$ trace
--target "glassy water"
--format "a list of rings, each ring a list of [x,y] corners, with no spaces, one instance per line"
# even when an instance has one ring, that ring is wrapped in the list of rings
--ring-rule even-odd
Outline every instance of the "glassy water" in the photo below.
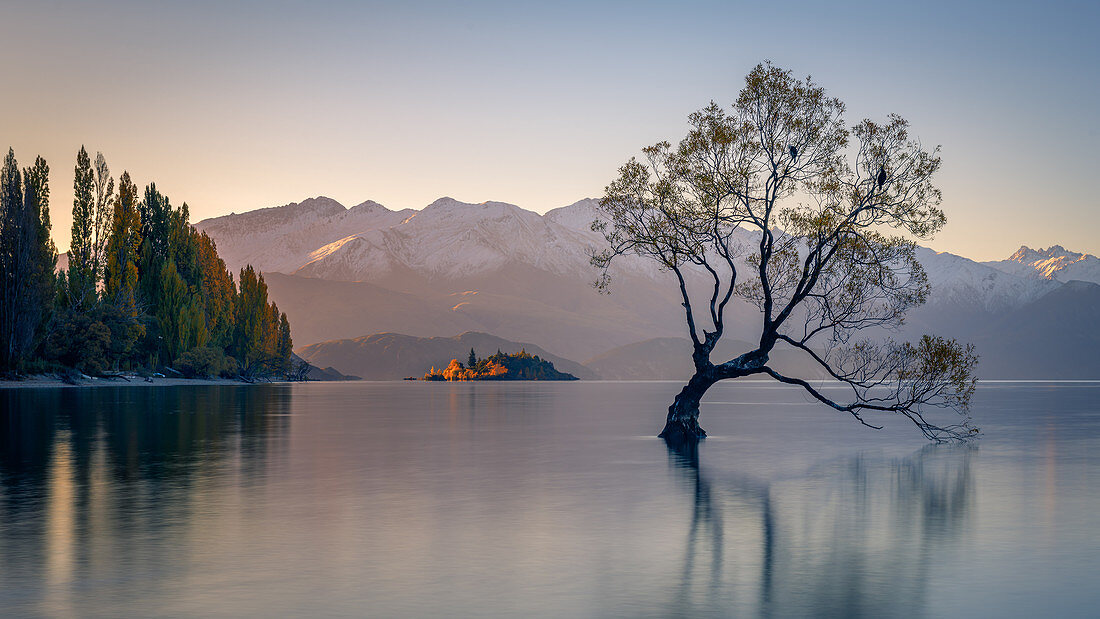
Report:
[[[976,395],[975,416],[986,436],[974,446],[929,446],[915,428],[888,417],[885,431],[868,430],[780,385],[742,382],[718,385],[704,405],[702,423],[711,435],[695,453],[672,453],[655,435],[676,383],[405,383],[401,382],[212,387],[0,390],[0,614],[16,616],[779,616],[1095,616],[1100,599],[1100,383],[985,383]]]

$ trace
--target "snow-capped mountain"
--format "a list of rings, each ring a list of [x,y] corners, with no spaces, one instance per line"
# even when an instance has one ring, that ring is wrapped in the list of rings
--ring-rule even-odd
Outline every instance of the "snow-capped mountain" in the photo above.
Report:
[[[589,228],[596,215],[596,200],[587,199],[542,215],[502,202],[466,203],[444,196],[421,210],[392,211],[371,200],[347,209],[331,198],[318,197],[282,206],[204,220],[195,227],[206,232],[217,242],[220,254],[234,273],[248,263],[260,270],[342,281],[384,281],[393,276],[414,273],[431,281],[488,274],[517,262],[553,274],[593,278],[588,251],[602,239]],[[652,277],[657,270],[642,260],[626,259],[617,267]]]
[[[600,246],[601,236],[590,229],[591,222],[598,217],[596,200],[586,199],[541,215],[504,202],[466,203],[442,197],[421,210],[392,211],[370,200],[348,210],[330,198],[321,197],[279,207],[205,220],[196,225],[214,238],[229,267],[235,272],[247,262],[260,269],[329,280],[370,282],[384,285],[415,280],[436,283],[482,277],[522,265],[540,272],[588,283],[596,276],[589,262],[590,249]],[[960,256],[920,248],[919,258],[928,272],[933,289],[932,303],[976,305],[988,311],[1002,311],[1037,298],[1057,286],[1055,282],[1037,276],[1019,260],[1009,261],[1020,269],[998,268],[1001,263],[981,264]],[[616,264],[616,273],[659,281],[667,279],[652,262],[629,256]],[[1094,256],[1080,256],[1072,264],[1064,253],[1046,260],[1067,263],[1060,272],[1099,262]]]
[[[589,359],[611,349],[654,338],[685,337],[683,311],[674,277],[650,261],[632,256],[616,263],[611,295],[600,295],[590,287],[597,274],[589,262],[590,251],[604,242],[589,226],[598,216],[596,200],[587,199],[540,214],[504,202],[466,203],[444,197],[420,210],[392,210],[372,201],[348,209],[332,199],[320,197],[284,206],[201,221],[195,226],[211,235],[230,268],[236,271],[248,262],[266,274],[272,297],[289,316],[298,346],[389,331],[420,337],[451,336],[464,331],[486,332],[512,340],[533,342],[568,359]],[[910,313],[900,337],[910,339],[924,333],[939,333],[968,341],[1026,308],[1069,303],[1087,292],[1072,290],[1050,297],[1064,286],[1060,279],[1071,273],[1076,278],[1098,259],[1056,248],[1039,252],[1018,252],[1012,261],[982,264],[957,255],[920,248],[918,254],[933,287],[929,302]],[[750,341],[758,336],[759,315],[756,309],[738,299],[727,308],[727,337]],[[987,339],[1007,351],[1020,335],[989,335]],[[705,290],[705,274],[688,275],[690,289]],[[1035,264],[1060,265],[1046,278]]]
[[[395,225],[341,238],[316,249],[295,273],[312,277],[358,281],[370,281],[384,277],[397,269],[412,271],[430,279],[465,277],[494,272],[511,263],[522,262],[540,270],[558,274],[581,274],[580,269],[587,265],[587,240],[574,232],[536,213],[502,202],[468,204],[449,198],[441,198]]]
[[[1093,255],[1069,251],[1058,244],[1049,248],[1036,250],[1023,246],[1006,260],[986,262],[984,264],[1008,273],[1023,277],[1031,277],[1038,276],[1045,279],[1066,282],[1076,280],[1100,283],[1100,259]]]
[[[1003,312],[1036,299],[1058,287],[1059,283],[1029,274],[1015,274],[947,252],[938,252],[922,247],[917,252],[918,259],[927,272],[932,290],[929,301],[929,305],[950,305],[964,307],[971,306],[992,312]]]
[[[249,263],[261,271],[293,272],[311,260],[310,254],[329,243],[347,236],[397,224],[416,213],[412,210],[392,211],[373,201],[367,201],[348,209],[335,200],[322,196],[284,205],[207,219],[194,224],[197,230],[204,231],[216,241],[219,254],[233,273]]]

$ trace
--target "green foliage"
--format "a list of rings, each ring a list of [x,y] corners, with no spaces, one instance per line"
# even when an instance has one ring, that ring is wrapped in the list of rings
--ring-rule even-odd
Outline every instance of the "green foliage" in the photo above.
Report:
[[[95,202],[95,179],[90,160],[83,145],[78,153],[75,167],[72,236],[69,253],[69,261],[67,281],[68,286],[68,303],[74,307],[89,307],[95,300],[96,267],[94,250]]]
[[[96,375],[108,369],[111,365],[113,332],[105,321],[110,319],[104,314],[105,309],[92,312],[85,312],[69,309],[61,310],[55,322],[54,327],[45,343],[44,356],[46,360],[59,363],[67,367],[73,367],[89,375]]]
[[[556,370],[552,363],[530,354],[523,350],[518,353],[508,354],[498,352],[485,359],[478,359],[472,349],[466,367],[456,359],[452,360],[446,369],[438,372],[434,367],[424,375],[423,380],[435,381],[439,380],[454,381],[485,380],[577,380],[576,376]]]
[[[195,253],[196,267],[201,278],[199,286],[205,315],[208,341],[213,345],[222,348],[228,348],[232,343],[235,320],[235,309],[236,289],[232,279],[223,261],[217,254],[214,242],[204,233],[198,233],[191,229]]]
[[[557,370],[551,362],[529,354],[524,349],[518,353],[510,354],[499,353],[492,355],[486,359],[487,365],[496,365],[503,366],[508,373],[499,379],[504,380],[578,380],[575,376]]]
[[[0,325],[0,371],[47,364],[76,368],[90,375],[124,367],[144,372],[163,365],[183,364],[197,375],[237,372],[249,377],[291,374],[292,339],[289,321],[267,297],[266,283],[250,266],[242,271],[240,293],[211,239],[190,226],[188,205],[177,208],[150,183],[141,198],[127,171],[120,177],[117,190],[101,152],[92,166],[85,148],[80,148],[75,169],[72,238],[69,271],[55,277],[56,251],[50,239],[48,167],[42,157],[21,173],[11,149],[0,172]],[[230,350],[242,360],[239,367]]]
[[[115,195],[115,184],[103,154],[98,152],[94,166],[95,172],[94,184],[95,190],[95,203],[92,232],[92,260],[94,271],[93,279],[98,282],[103,278],[107,264],[106,248],[113,219]]]
[[[142,244],[140,215],[138,209],[137,189],[131,180],[128,172],[124,172],[119,181],[118,194],[115,200],[111,227],[106,247],[106,267],[104,281],[106,298],[131,317],[136,317],[138,313],[137,294],[139,273],[137,264]]]
[[[938,427],[922,418],[924,408],[946,408],[965,416],[976,360],[972,350],[953,341],[934,338],[910,346],[852,340],[859,330],[899,328],[908,310],[925,302],[929,292],[928,277],[916,257],[916,239],[929,239],[945,225],[940,192],[932,181],[941,166],[938,148],[927,149],[909,133],[909,123],[897,115],[845,125],[845,105],[812,81],[765,62],[751,70],[737,99],[725,109],[714,102],[689,116],[689,133],[676,144],[664,141],[644,149],[642,158],[630,158],[607,188],[593,230],[603,233],[608,245],[590,257],[600,272],[595,286],[606,291],[610,281],[609,268],[618,255],[637,255],[654,260],[677,277],[698,385],[710,385],[720,380],[762,374],[802,388],[825,405],[850,413],[863,424],[862,411],[892,412],[911,418],[928,438],[966,438],[966,423]],[[735,294],[755,304],[761,312],[759,346],[731,360],[712,362],[710,356],[725,331],[725,308]],[[803,379],[786,376],[767,366],[769,354],[778,344],[800,350],[853,393],[851,402],[835,402]],[[697,415],[701,387],[688,410],[670,409],[669,424],[682,422],[673,415]],[[690,286],[687,279],[700,270],[710,285]],[[895,385],[890,394],[879,393],[888,384]]]
[[[57,251],[50,238],[48,166],[43,158],[37,157],[34,165],[20,172],[13,150],[9,149],[0,174],[0,370],[19,370],[29,360],[44,336],[56,291],[54,272]]]
[[[287,373],[290,369],[291,340],[289,323],[274,303],[268,303],[267,286],[262,276],[257,274],[250,264],[241,270],[239,292],[235,309],[235,325],[232,350],[235,357],[240,361],[242,374],[250,377],[258,374]]]
[[[51,227],[49,211],[49,168],[45,160],[38,156],[34,165],[24,171],[24,206],[27,223],[27,251],[29,255],[29,267],[20,301],[23,319],[21,332],[20,355],[24,361],[34,353],[45,334],[51,317],[56,288],[55,271],[58,253],[51,238]]]
[[[159,284],[159,289],[149,293],[149,300],[158,323],[165,361],[169,363],[180,353],[194,347],[191,342],[184,341],[185,331],[189,331],[190,321],[189,312],[185,312],[185,307],[189,306],[188,287],[179,274],[173,261],[168,261],[163,264],[156,280]]]
[[[187,377],[203,377],[230,376],[238,369],[236,360],[225,354],[224,350],[218,347],[204,346],[195,348],[181,354],[177,361],[178,369]]]

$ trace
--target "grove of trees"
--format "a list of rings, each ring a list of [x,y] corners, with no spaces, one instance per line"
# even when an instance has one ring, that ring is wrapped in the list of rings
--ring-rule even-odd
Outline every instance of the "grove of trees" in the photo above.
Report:
[[[252,378],[290,374],[292,344],[289,321],[268,298],[264,278],[248,265],[235,282],[211,239],[190,226],[187,203],[177,207],[150,182],[142,193],[126,171],[115,181],[101,152],[93,163],[83,146],[76,156],[72,234],[67,269],[56,270],[58,254],[50,236],[48,165],[40,156],[31,167],[21,170],[10,148],[0,174],[0,374],[15,377],[31,373],[72,369],[91,375],[123,371],[167,371],[190,375],[222,375]]]

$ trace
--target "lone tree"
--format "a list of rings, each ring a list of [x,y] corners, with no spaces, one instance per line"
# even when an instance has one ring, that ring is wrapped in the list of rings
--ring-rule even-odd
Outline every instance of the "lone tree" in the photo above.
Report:
[[[884,124],[865,119],[849,129],[843,120],[844,104],[808,78],[801,80],[768,62],[755,66],[733,106],[728,111],[713,103],[689,117],[691,131],[675,147],[664,141],[644,149],[644,159],[631,158],[607,188],[594,229],[603,233],[609,245],[591,257],[601,274],[596,286],[607,291],[610,265],[617,256],[633,254],[652,259],[676,276],[693,347],[694,374],[672,403],[661,436],[672,441],[697,440],[706,436],[698,421],[700,399],[719,380],[762,374],[801,388],[821,402],[870,427],[865,411],[881,411],[905,415],[931,440],[960,439],[978,431],[969,426],[968,407],[975,383],[973,346],[926,334],[917,343],[901,343],[860,332],[897,329],[908,309],[927,300],[928,278],[915,256],[916,239],[930,239],[946,222],[932,178],[941,165],[938,149],[926,150],[908,134],[909,122],[892,114]],[[758,347],[729,360],[713,362],[710,355],[725,331],[726,309],[734,295],[747,300],[761,311]],[[778,345],[802,352],[847,389],[843,399],[827,396],[803,378],[785,375],[768,366],[769,354]],[[925,416],[932,408],[950,409],[962,416],[961,422],[938,426]]]

